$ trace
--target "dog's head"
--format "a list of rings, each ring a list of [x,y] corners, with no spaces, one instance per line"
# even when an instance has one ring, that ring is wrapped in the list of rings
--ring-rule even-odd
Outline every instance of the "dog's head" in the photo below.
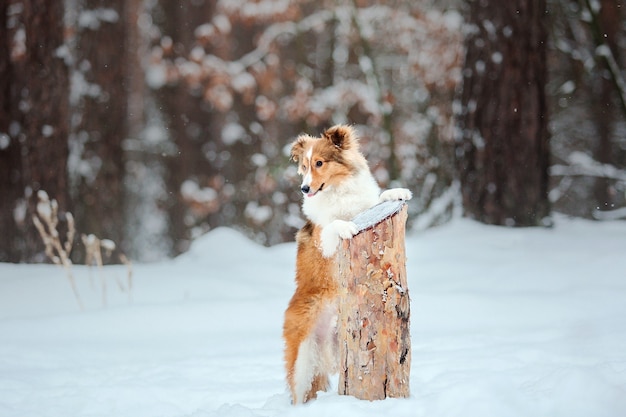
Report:
[[[358,170],[365,162],[359,151],[358,139],[355,131],[351,126],[343,125],[338,125],[327,129],[319,138],[304,134],[299,136],[293,143],[291,147],[291,158],[298,163],[298,172],[303,178],[301,190],[306,197],[312,197],[323,191],[339,184]]]

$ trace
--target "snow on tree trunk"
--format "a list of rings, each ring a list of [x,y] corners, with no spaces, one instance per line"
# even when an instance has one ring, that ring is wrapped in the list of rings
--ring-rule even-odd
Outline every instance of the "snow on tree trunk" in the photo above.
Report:
[[[355,396],[360,399],[375,400],[391,397],[408,397],[411,354],[410,334],[409,330],[410,304],[406,275],[405,237],[405,225],[407,217],[407,205],[400,200],[380,204],[358,216],[354,220],[360,231],[357,235],[342,242],[337,255],[337,265],[340,278],[340,302],[338,326],[339,332],[340,367],[339,394]]]

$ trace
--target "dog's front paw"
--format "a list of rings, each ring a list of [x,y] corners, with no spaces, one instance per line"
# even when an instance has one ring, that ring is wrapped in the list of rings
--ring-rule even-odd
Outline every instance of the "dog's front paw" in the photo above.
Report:
[[[396,188],[390,189],[385,191],[380,194],[379,198],[379,202],[390,201],[402,200],[407,201],[412,198],[412,192],[405,188]]]
[[[358,231],[356,224],[350,221],[339,220],[335,220],[323,228],[321,232],[321,243],[322,255],[327,258],[334,255],[340,242],[340,238],[348,239],[354,236]]]
[[[353,237],[359,231],[355,223],[351,221],[335,220],[330,224],[334,225],[336,231],[339,236],[344,239],[348,239]]]

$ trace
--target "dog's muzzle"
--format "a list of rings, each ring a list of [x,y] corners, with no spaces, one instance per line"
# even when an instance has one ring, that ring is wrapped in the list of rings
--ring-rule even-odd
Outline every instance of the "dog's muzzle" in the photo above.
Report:
[[[313,191],[312,191],[310,186],[308,185],[302,185],[301,188],[302,193],[308,197],[312,197],[315,195],[324,188],[325,184],[324,182],[317,190]]]

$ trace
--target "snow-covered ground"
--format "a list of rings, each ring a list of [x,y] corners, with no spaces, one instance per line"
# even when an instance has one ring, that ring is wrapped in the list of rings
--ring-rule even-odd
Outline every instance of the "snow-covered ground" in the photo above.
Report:
[[[190,252],[172,261],[134,266],[133,302],[115,286],[115,279],[125,279],[124,267],[106,267],[102,274],[77,266],[74,270],[86,311],[79,311],[63,269],[54,266],[0,264],[0,417],[59,416],[153,417],[354,416],[551,416],[626,416],[626,222],[595,223],[558,217],[553,229],[512,229],[484,226],[464,219],[423,232],[407,234],[408,275],[412,305],[412,343],[411,398],[369,402],[339,395],[334,390],[303,406],[292,407],[285,389],[281,337],[282,315],[293,290],[294,243],[264,249],[229,229],[217,229],[195,242]],[[108,281],[107,306],[103,309],[99,284],[102,275]]]

